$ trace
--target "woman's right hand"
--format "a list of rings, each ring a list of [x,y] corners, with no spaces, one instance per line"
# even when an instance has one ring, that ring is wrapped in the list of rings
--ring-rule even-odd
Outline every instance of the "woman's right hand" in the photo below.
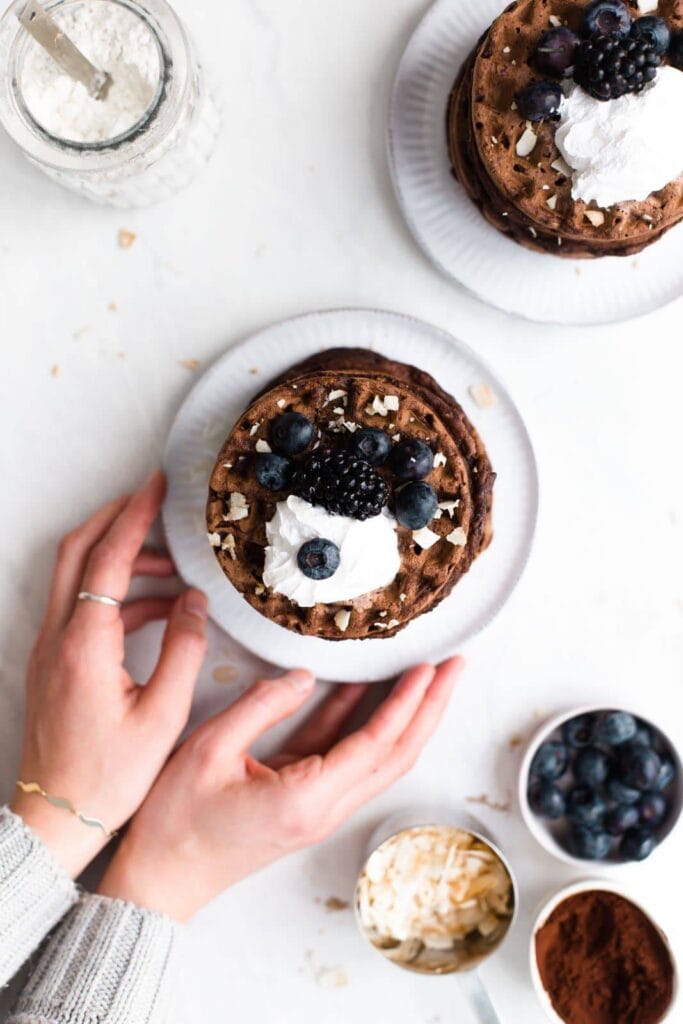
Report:
[[[185,920],[229,886],[290,852],[317,843],[335,831],[352,813],[410,769],[436,727],[449,699],[463,660],[455,657],[438,668],[423,664],[407,672],[362,728],[339,741],[345,723],[365,691],[365,686],[338,687],[277,757],[267,764],[256,761],[247,750],[268,729],[297,711],[313,693],[315,679],[306,671],[293,671],[278,679],[259,682],[227,710],[198,729],[173,756],[140,809],[104,877],[98,892]]]

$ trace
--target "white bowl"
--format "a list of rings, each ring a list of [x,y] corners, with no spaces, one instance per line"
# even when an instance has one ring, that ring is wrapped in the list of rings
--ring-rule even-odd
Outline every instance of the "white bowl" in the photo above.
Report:
[[[536,936],[555,909],[569,897],[585,892],[594,891],[608,891],[621,896],[641,911],[657,930],[664,942],[669,953],[673,969],[673,992],[670,1007],[659,1023],[662,1024],[666,1021],[673,1021],[675,1011],[680,1008],[680,996],[679,973],[677,961],[666,934],[647,908],[616,883],[605,879],[586,879],[569,885],[553,895],[541,908],[536,917],[531,933],[529,949],[529,964],[533,988],[549,1020],[559,1024],[567,1024],[566,1020],[560,1017],[554,1008],[549,995],[543,984],[538,966],[536,954]]]
[[[567,721],[580,715],[614,709],[611,703],[579,707],[553,716],[540,726],[530,741],[521,764],[518,783],[518,796],[522,816],[530,832],[542,847],[557,859],[585,870],[588,865],[594,864],[610,874],[638,862],[621,861],[616,858],[600,861],[593,861],[574,857],[560,845],[553,833],[552,825],[545,819],[535,814],[529,805],[527,793],[531,762],[538,748]],[[676,770],[676,780],[671,811],[666,821],[657,831],[659,842],[649,861],[655,854],[676,825],[683,809],[683,766],[675,745],[663,729],[637,710],[621,707],[618,709],[628,711],[661,737],[668,745]]]

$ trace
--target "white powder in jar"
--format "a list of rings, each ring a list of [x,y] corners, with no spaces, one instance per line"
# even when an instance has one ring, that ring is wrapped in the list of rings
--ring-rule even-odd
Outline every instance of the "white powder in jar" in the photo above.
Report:
[[[21,71],[20,84],[25,104],[34,119],[51,135],[62,140],[84,144],[103,143],[126,133],[141,120],[155,100],[162,71],[161,53],[155,37],[144,20],[127,8],[110,0],[85,0],[50,12],[62,30],[95,66],[111,75],[112,83],[104,100],[94,100],[82,84],[71,79],[38,44],[30,40]]]

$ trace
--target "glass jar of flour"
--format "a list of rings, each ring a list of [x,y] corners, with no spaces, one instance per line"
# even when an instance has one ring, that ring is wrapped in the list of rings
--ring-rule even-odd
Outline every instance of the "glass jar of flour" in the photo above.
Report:
[[[219,127],[219,117],[204,83],[202,70],[184,28],[165,0],[50,0],[42,6],[94,66],[110,74],[111,85],[104,99],[94,99],[81,83],[72,80],[22,27],[17,19],[26,0],[16,0],[0,20],[0,122],[30,160],[53,179],[95,201],[123,208],[149,205],[173,195],[193,179],[211,155]]]

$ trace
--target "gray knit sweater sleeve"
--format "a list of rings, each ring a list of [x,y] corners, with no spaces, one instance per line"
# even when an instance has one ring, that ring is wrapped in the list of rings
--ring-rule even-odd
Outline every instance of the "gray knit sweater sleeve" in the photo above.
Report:
[[[84,895],[50,937],[32,969],[29,979],[7,1024],[163,1024],[167,1020],[171,994],[172,960],[177,926],[164,916],[140,909],[128,903],[94,895]]]
[[[46,935],[77,900],[77,889],[73,882],[55,861],[50,852],[24,824],[22,820],[6,808],[0,808],[0,987],[4,986],[40,944]]]

